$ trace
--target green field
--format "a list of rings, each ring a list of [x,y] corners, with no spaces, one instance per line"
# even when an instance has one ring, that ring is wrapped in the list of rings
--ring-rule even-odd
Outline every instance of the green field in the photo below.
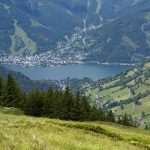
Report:
[[[150,149],[150,132],[134,128],[125,127],[107,123],[101,122],[94,123],[86,122],[76,122],[55,120],[43,118],[35,118],[22,115],[13,115],[10,113],[16,114],[21,112],[19,110],[11,109],[6,109],[0,108],[0,150],[108,150],[106,149],[113,150],[143,150]]]
[[[150,96],[148,96],[140,100],[141,104],[142,105],[136,105],[133,103],[132,103],[125,105],[123,110],[119,107],[117,107],[112,110],[116,111],[114,112],[119,115],[124,113],[131,114],[135,117],[140,117],[142,112],[144,112],[147,116],[150,112]]]

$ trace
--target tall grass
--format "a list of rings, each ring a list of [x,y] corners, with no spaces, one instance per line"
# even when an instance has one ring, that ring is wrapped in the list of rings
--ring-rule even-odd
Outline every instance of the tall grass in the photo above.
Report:
[[[20,116],[0,113],[0,150],[142,150],[149,149],[148,145],[150,136],[149,134],[145,134],[145,132],[132,128],[129,129],[129,132],[126,128],[119,126],[111,125],[103,123],[91,123],[85,122],[85,123],[65,121],[47,119],[43,118],[37,118],[29,117],[21,115]],[[142,139],[140,145],[136,138],[140,137]],[[147,143],[145,140],[147,136]],[[138,131],[137,133],[134,131]]]

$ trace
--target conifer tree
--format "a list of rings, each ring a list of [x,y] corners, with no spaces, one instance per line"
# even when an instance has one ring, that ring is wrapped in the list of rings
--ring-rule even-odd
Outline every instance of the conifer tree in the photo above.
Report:
[[[23,110],[24,112],[26,105],[27,95],[28,94],[24,92],[23,94],[22,92],[22,97],[21,101],[19,105],[19,108]]]
[[[3,103],[3,96],[4,92],[3,94],[4,82],[2,76],[0,74],[0,105],[4,104]]]
[[[89,120],[94,121],[99,120],[99,115],[97,107],[95,105],[91,108],[90,117],[89,115]]]
[[[36,90],[34,90],[30,92],[27,97],[25,109],[25,113],[28,115],[30,115],[38,117],[43,116],[43,104],[44,106],[43,102],[43,98],[44,98],[40,91]]]
[[[99,107],[97,110],[98,112],[98,120],[100,121],[104,121],[105,119],[105,115],[102,109],[102,108]]]
[[[91,106],[90,106],[88,101],[87,100],[85,96],[81,98],[81,110],[80,119],[83,120],[89,120],[89,116],[91,111]]]
[[[149,130],[149,127],[147,123],[145,126],[145,130]]]
[[[128,114],[125,114],[122,119],[122,124],[126,126],[129,126],[130,124],[129,119],[127,115]]]
[[[122,120],[120,116],[117,121],[118,124],[122,124]]]
[[[3,92],[3,81],[4,83],[2,76],[0,74],[0,96],[2,96]]]
[[[64,93],[62,100],[62,105],[61,103],[62,107],[61,119],[70,120],[72,119],[72,113],[73,101],[73,97],[71,92],[68,86],[67,86]]]
[[[62,109],[62,103],[63,95],[61,91],[57,91],[53,94],[54,104],[54,117],[58,119],[62,118],[61,117]]]
[[[107,114],[106,117],[106,121],[112,122],[116,122],[115,121],[114,115],[111,109]]]
[[[78,91],[73,101],[72,114],[72,120],[77,120],[75,121],[80,120],[81,120],[80,116],[82,112],[81,111],[81,104],[80,100],[81,102],[80,94]]]
[[[53,91],[51,87],[49,87],[44,97],[45,97],[44,100],[43,110],[43,114],[48,117],[52,117],[54,113],[54,108],[53,95]]]
[[[21,101],[22,95],[22,94],[21,90],[19,86],[13,77],[11,73],[10,74],[9,72],[8,77],[5,87],[3,98],[3,105],[5,105],[7,107],[19,107]]]

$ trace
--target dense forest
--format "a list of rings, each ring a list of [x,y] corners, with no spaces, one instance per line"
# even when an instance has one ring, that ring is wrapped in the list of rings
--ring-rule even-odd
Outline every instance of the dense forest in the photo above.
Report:
[[[65,90],[59,90],[55,91],[49,86],[48,90],[47,91],[43,91],[36,89],[36,88],[27,93],[24,93],[13,77],[11,73],[9,73],[8,76],[7,80],[3,80],[3,79],[0,75],[0,105],[4,107],[14,107],[19,108],[24,111],[26,115],[29,115],[37,117],[43,117],[54,118],[64,120],[85,121],[103,121],[114,122],[128,126],[131,125],[133,126],[133,122],[125,115],[120,118],[116,121],[114,115],[111,110],[107,112],[103,112],[103,110],[95,105],[90,105],[86,97],[81,95],[80,92],[73,94],[68,85]]]

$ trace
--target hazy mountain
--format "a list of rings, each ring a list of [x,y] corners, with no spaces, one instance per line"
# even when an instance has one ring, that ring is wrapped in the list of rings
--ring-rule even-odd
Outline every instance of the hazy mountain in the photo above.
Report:
[[[46,52],[53,48],[54,53],[58,54],[60,49],[56,50],[57,44],[58,41],[62,41],[65,45],[69,43],[68,40],[64,42],[65,35],[71,39],[71,35],[77,34],[81,34],[81,40],[77,38],[78,42],[83,42],[78,45],[75,40],[69,48],[65,56],[73,54],[72,57],[74,57],[75,53],[70,53],[71,50],[75,52],[77,50],[86,54],[83,61],[90,60],[95,60],[103,62],[107,61],[114,62],[135,62],[143,59],[145,55],[149,54],[150,42],[149,24],[150,20],[149,6],[150,2],[147,0],[126,0],[122,1],[118,0],[25,0],[27,1],[19,0],[1,0],[0,5],[0,51],[1,55],[6,54],[12,54],[16,55],[20,54],[27,55],[33,55],[39,53]],[[81,29],[86,29],[83,33]],[[64,56],[60,56],[61,59]]]
[[[59,86],[57,82],[58,81],[42,80],[31,80],[30,78],[23,74],[19,72],[14,72],[16,71],[9,70],[4,67],[0,66],[0,75],[2,75],[2,76],[6,81],[7,79],[8,73],[10,73],[11,72],[13,76],[21,87],[23,91],[28,92],[33,89],[36,88],[43,90],[47,90],[50,85],[51,85],[54,90],[55,88],[55,90],[59,88]]]

